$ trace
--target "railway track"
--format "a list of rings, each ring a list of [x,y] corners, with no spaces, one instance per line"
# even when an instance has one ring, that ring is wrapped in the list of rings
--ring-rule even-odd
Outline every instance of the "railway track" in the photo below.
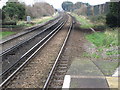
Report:
[[[73,19],[72,22],[69,28],[68,34],[67,35],[61,48],[58,55],[52,68],[44,85],[43,90],[45,90],[51,88],[62,88],[64,77],[68,69],[70,61],[68,60],[70,59],[62,59],[62,58],[64,55],[64,53],[63,53],[67,42],[71,31],[73,27],[74,21]]]
[[[9,48],[1,53],[0,56],[2,56],[3,60],[5,55],[5,58],[7,54],[8,55],[11,51],[12,53],[14,49],[18,47],[20,47],[20,45],[24,44],[26,42],[31,41],[29,40],[33,39],[39,35],[42,34],[52,27],[52,26],[57,24],[61,19],[61,18],[56,21],[58,22],[53,23],[46,28],[41,31],[37,31],[36,35],[34,32],[34,35],[30,35],[33,36],[28,38],[30,39],[27,39]]]
[[[29,39],[28,40],[16,45],[8,50],[4,53],[3,52],[1,56],[0,54],[0,58],[2,58],[1,64],[3,73],[1,74],[0,75],[1,75],[9,69],[9,67],[12,67],[15,63],[16,62],[21,58],[23,58],[25,53],[29,51],[32,47],[34,47],[35,44],[41,40],[46,36],[48,35],[46,34],[48,34],[56,27],[58,27],[56,26],[62,22],[60,20],[58,23],[54,25],[55,24],[53,24],[41,32],[40,32],[36,35],[35,35]]]
[[[56,23],[61,19],[62,15],[60,14],[59,16],[52,20],[50,20],[50,21],[45,23],[41,25],[38,25],[35,27],[30,28],[21,33],[10,38],[1,42],[0,43],[0,47],[2,47],[2,49],[1,52],[2,50],[1,54],[5,52],[12,47],[19,43],[23,42],[28,39],[32,37],[30,36],[33,36],[43,30],[47,27],[48,27],[52,24],[55,24]]]
[[[64,88],[61,86],[63,86],[64,78],[66,74],[71,63],[71,58],[70,60],[71,56],[68,55],[72,52],[73,56],[72,57],[76,57],[78,56],[75,56],[79,54],[74,55],[74,53],[73,55],[74,50],[69,53],[69,50],[66,50],[70,48],[69,47],[68,45],[70,44],[67,45],[68,38],[70,34],[68,33],[68,34],[60,51],[51,70],[46,81],[44,85],[43,90],[47,90],[51,89],[52,90],[53,88],[58,89]],[[105,74],[103,73],[98,65],[96,65],[96,63],[90,59],[90,61],[99,69],[97,70],[101,70],[100,71],[103,76]],[[75,27],[73,26],[72,28],[72,23],[70,29],[69,27],[69,33],[70,31],[71,29]],[[108,87],[109,86],[107,82],[106,78],[104,78],[106,83],[107,83]],[[72,22],[74,24],[75,23],[74,21]],[[93,77],[95,77],[94,75]],[[74,49],[74,46],[73,47]]]
[[[64,25],[66,21],[65,22],[66,18],[67,17],[63,17],[62,19],[57,22],[57,24],[52,25],[44,30],[42,30],[47,32],[45,32],[46,34],[41,37],[43,38],[39,37],[39,34],[41,34],[41,32],[35,36],[35,37],[36,38],[30,39],[32,41],[26,41],[26,44],[23,44],[23,46],[21,46],[18,48],[10,50],[11,51],[6,54],[3,55],[5,56],[1,55],[3,56],[3,61],[2,63],[4,67],[3,66],[3,71],[0,76],[1,76],[0,79],[1,77],[3,81],[1,82],[0,87],[2,87],[6,86],[6,82],[7,84],[11,79],[12,78],[13,78],[15,74],[19,72],[19,70],[25,66],[28,62],[42,47],[55,35]],[[20,52],[23,51],[26,49],[24,48],[22,48],[26,46],[27,48],[27,44],[31,44],[29,43],[34,43],[36,44],[34,45],[28,49],[23,53]],[[34,39],[37,38],[37,42],[35,43],[35,42],[31,42],[35,40],[32,39]],[[14,60],[13,61],[13,62],[10,61]],[[6,57],[7,56],[9,57]]]

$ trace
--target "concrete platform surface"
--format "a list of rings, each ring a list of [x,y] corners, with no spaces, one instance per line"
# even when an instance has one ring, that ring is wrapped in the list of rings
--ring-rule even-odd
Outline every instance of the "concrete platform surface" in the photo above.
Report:
[[[71,88],[108,88],[108,86],[105,79],[103,78],[96,78],[98,77],[90,78],[91,77],[85,78],[86,77],[82,78],[78,77],[80,78],[73,78],[71,77],[70,89]]]
[[[79,60],[81,59],[75,58],[70,67],[67,73],[68,76],[69,74],[71,78],[70,83],[70,88],[107,88],[105,89],[109,88],[109,86],[106,78],[101,71],[91,60],[87,59]]]

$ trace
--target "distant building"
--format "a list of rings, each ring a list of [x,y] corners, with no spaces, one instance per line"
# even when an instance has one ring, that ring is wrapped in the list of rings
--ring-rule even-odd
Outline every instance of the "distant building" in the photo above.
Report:
[[[105,2],[107,3],[103,4],[92,6],[88,6],[87,9],[87,14],[86,12],[87,16],[94,15],[107,14],[109,11],[109,7],[110,3],[109,2]]]

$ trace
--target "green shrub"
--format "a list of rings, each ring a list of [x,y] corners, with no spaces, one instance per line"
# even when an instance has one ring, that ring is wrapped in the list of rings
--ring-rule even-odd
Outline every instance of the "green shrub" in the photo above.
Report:
[[[120,27],[120,2],[110,2],[110,10],[108,14],[106,16],[106,24],[110,27]]]
[[[116,15],[109,13],[108,15],[107,13],[106,20],[106,24],[110,27],[117,27],[118,25],[118,19]]]
[[[106,35],[101,32],[97,32],[86,36],[87,39],[94,44],[99,47],[104,45],[105,36]]]
[[[23,27],[25,25],[0,25],[0,28],[16,28]]]
[[[80,27],[84,29],[88,29],[94,27],[94,26],[91,22],[86,19],[86,17],[80,16],[79,16],[76,14],[72,13],[72,15],[76,18],[79,23],[80,21],[81,26]]]
[[[6,21],[1,23],[3,24],[1,25],[16,25],[18,23],[15,21]]]
[[[105,23],[106,16],[104,15],[98,15],[96,16],[89,16],[88,19],[89,19],[93,22],[104,23]]]
[[[87,40],[88,40],[94,44],[98,47],[105,47],[118,46],[118,30],[113,30],[115,31],[111,30],[113,31],[108,30],[105,32],[98,32],[87,35],[86,36]]]

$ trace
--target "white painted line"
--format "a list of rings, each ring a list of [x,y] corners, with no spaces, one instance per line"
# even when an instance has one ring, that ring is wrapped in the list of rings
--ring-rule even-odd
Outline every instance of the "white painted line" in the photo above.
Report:
[[[64,80],[64,82],[62,88],[64,89],[65,88],[69,88],[70,87],[70,83],[71,79],[70,75],[65,75]]]
[[[120,68],[120,67],[118,67],[115,72],[112,76],[118,77],[119,75],[118,76],[118,72]]]

